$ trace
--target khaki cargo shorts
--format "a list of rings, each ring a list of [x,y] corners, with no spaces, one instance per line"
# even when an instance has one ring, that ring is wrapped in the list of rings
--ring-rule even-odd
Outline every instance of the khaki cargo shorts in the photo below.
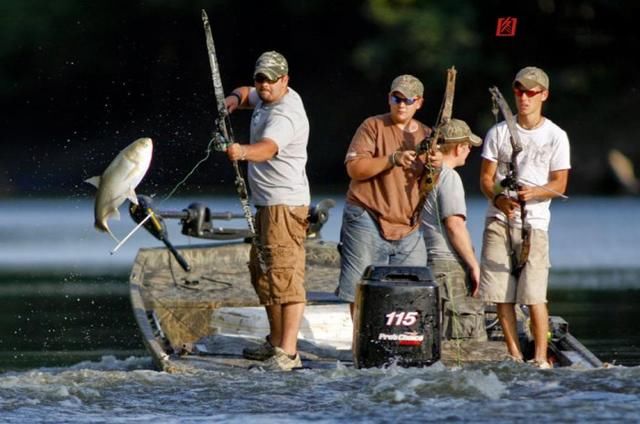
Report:
[[[308,222],[308,206],[274,205],[276,206],[259,207],[256,214],[256,232],[259,238],[267,271],[263,271],[258,260],[256,248],[252,246],[249,265],[251,276],[251,281],[262,305],[270,305],[306,302],[306,292],[304,287],[305,265],[305,251],[304,244]]]
[[[504,303],[516,303],[526,305],[542,304],[547,302],[547,292],[549,269],[550,268],[548,235],[547,231],[533,229],[531,235],[531,246],[529,256],[526,264],[522,271],[518,280],[510,273],[510,244],[507,224],[495,219],[489,219],[484,231],[481,259],[480,296],[485,302]],[[521,245],[521,233],[519,228],[511,230],[513,247],[519,253]]]

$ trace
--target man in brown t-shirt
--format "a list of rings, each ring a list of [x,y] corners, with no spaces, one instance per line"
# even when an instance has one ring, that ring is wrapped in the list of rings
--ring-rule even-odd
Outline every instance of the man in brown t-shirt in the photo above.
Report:
[[[352,313],[356,285],[368,265],[393,265],[426,266],[427,255],[418,220],[413,217],[419,202],[419,181],[425,166],[425,158],[416,156],[416,147],[432,130],[412,117],[423,106],[424,85],[415,77],[410,75],[401,75],[393,80],[388,97],[389,113],[367,118],[360,126],[353,137],[345,158],[346,169],[351,180],[346,200],[341,231],[341,270],[339,283],[336,293],[341,299],[351,302]],[[442,159],[440,154],[429,158],[437,162]]]

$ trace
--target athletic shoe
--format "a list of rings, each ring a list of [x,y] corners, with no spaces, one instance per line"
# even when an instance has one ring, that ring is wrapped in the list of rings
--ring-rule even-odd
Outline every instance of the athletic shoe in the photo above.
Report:
[[[244,358],[249,359],[263,361],[273,357],[275,353],[274,348],[270,341],[269,336],[266,336],[265,341],[261,344],[255,347],[248,347],[243,349],[242,354]]]
[[[526,362],[535,367],[541,369],[552,369],[553,367],[550,363],[546,361],[530,360]]]
[[[302,368],[302,362],[299,354],[297,352],[293,359],[283,350],[278,347],[274,347],[275,354],[261,365],[264,370],[275,371],[290,371],[295,368]]]
[[[511,355],[507,355],[507,359],[510,361],[517,363],[524,363],[524,360],[520,357],[516,357]]]

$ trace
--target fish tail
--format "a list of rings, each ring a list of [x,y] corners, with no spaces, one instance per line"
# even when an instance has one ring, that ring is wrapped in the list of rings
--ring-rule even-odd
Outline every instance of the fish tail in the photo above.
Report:
[[[118,244],[120,243],[120,240],[114,236],[114,235],[108,228],[108,234],[112,237],[114,241]]]
[[[96,229],[102,232],[107,232],[116,243],[120,243],[120,240],[115,237],[115,236],[110,229],[106,224],[106,223],[98,221],[95,221],[94,226]]]
[[[94,222],[94,228],[99,231],[104,232],[110,232],[110,230],[107,225],[106,222],[102,221],[96,219]]]

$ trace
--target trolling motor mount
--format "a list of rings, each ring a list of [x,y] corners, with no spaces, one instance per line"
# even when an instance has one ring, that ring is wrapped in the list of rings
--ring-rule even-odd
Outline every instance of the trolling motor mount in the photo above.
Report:
[[[181,221],[182,225],[182,234],[188,236],[206,239],[223,240],[227,240],[247,238],[252,236],[251,232],[247,229],[231,229],[213,226],[213,220],[228,220],[244,218],[243,214],[234,214],[230,212],[213,212],[205,205],[196,201],[182,211],[182,215],[178,217]]]
[[[138,205],[130,201],[129,209],[130,215],[137,224],[143,223],[145,229],[156,238],[163,242],[172,254],[181,267],[188,273],[191,268],[187,262],[179,253],[171,243],[168,238],[168,233],[164,222],[161,215],[155,213],[152,208],[152,200],[149,196],[137,195]]]
[[[182,225],[182,234],[191,237],[213,240],[226,240],[243,239],[248,240],[255,235],[247,229],[215,227],[212,220],[228,220],[245,218],[243,214],[227,212],[213,212],[204,204],[197,202],[191,203],[187,208],[180,211],[155,211],[153,207],[153,198],[143,195],[137,195],[138,204],[130,203],[129,210],[132,219],[138,224],[144,221],[143,227],[152,235],[164,243],[186,272],[191,268],[169,241],[167,229],[164,219],[179,219]],[[325,199],[309,208],[307,238],[320,238],[320,230],[329,218],[329,210],[336,205],[333,199]]]
[[[155,211],[153,208],[153,200],[148,196],[142,195],[138,195],[138,206],[130,204],[130,213],[134,221],[139,224],[150,212],[155,219],[163,224],[163,219],[179,219],[182,225],[182,234],[187,236],[206,239],[221,240],[242,239],[253,236],[247,229],[227,229],[214,226],[213,220],[230,220],[238,218],[244,218],[244,215],[227,212],[213,212],[202,203],[194,202],[181,211]],[[156,226],[147,225],[149,220],[144,225],[147,230],[155,237],[160,239]]]

